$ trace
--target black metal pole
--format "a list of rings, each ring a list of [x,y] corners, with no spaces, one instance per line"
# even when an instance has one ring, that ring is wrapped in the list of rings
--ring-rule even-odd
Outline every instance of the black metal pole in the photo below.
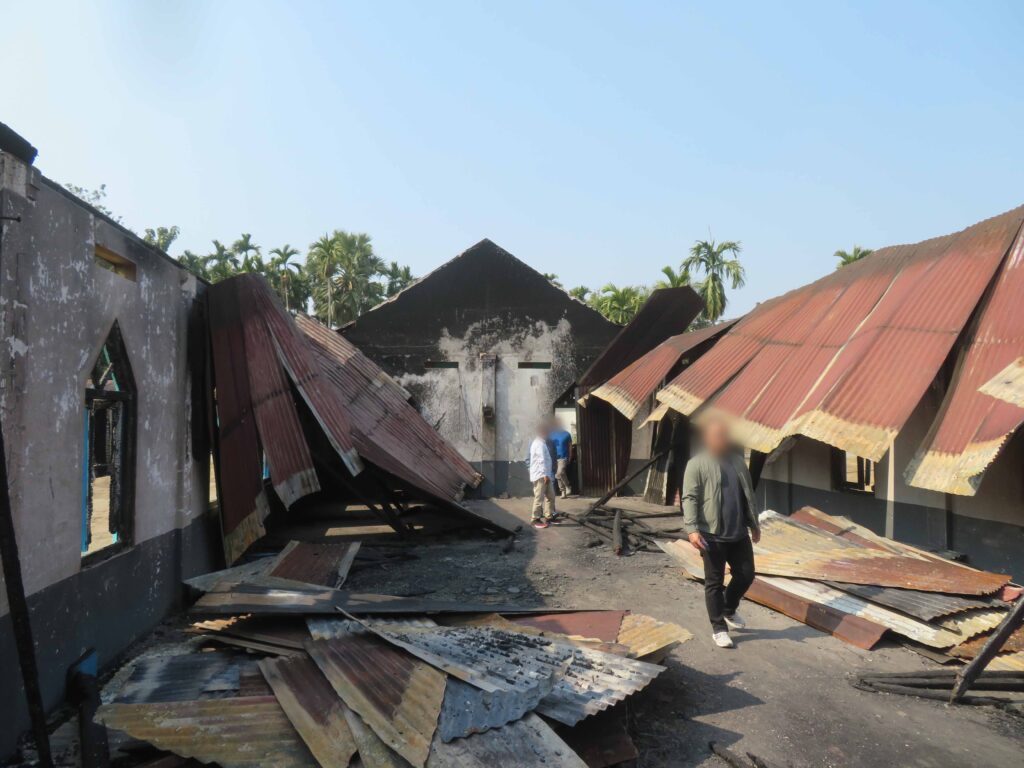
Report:
[[[39,682],[39,677],[29,611],[25,595],[10,498],[3,433],[0,425],[0,555],[14,634],[23,681],[26,700],[38,753],[39,763],[44,768],[52,768],[53,764],[46,724],[46,719]]]

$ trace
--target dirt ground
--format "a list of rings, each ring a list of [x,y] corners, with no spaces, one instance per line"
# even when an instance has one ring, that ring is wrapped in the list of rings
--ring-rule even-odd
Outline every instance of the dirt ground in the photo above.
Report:
[[[849,684],[857,670],[914,670],[937,665],[891,641],[873,651],[863,651],[748,601],[741,608],[750,629],[733,635],[738,647],[725,651],[712,646],[701,585],[687,580],[665,554],[641,553],[619,559],[607,546],[588,547],[594,536],[571,522],[538,531],[524,524],[512,552],[503,553],[503,543],[453,533],[412,549],[419,559],[359,570],[351,575],[346,589],[391,594],[429,594],[429,598],[597,609],[629,609],[683,625],[695,637],[675,650],[666,662],[667,670],[631,703],[632,730],[640,753],[639,768],[725,765],[709,753],[708,742],[717,741],[742,753],[749,752],[777,765],[806,766],[1020,766],[1024,760],[1024,718],[986,707],[948,707],[938,702],[858,691]],[[470,501],[469,505],[486,515],[509,516],[528,522],[529,499]],[[573,498],[560,503],[569,511],[583,511],[588,501]]]

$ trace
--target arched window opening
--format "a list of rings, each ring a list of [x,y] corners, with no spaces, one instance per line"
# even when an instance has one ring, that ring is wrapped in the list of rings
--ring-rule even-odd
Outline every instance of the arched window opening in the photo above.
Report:
[[[110,551],[112,547],[130,544],[132,539],[134,489],[136,389],[133,376],[119,327],[115,323],[94,364],[86,382],[85,399],[83,495],[81,551],[83,557]]]

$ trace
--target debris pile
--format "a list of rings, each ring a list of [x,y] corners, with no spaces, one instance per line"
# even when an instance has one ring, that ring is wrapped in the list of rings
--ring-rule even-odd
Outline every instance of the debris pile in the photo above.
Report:
[[[137,658],[118,689],[109,691],[95,719],[114,731],[180,757],[236,768],[255,766],[346,766],[357,756],[365,768],[409,766],[436,768],[508,765],[598,767],[637,757],[625,725],[624,701],[644,688],[665,669],[657,662],[691,635],[684,628],[625,611],[550,612],[551,608],[535,609],[352,593],[338,589],[360,557],[360,544],[292,542],[276,555],[262,557],[185,582],[204,594],[192,608],[198,619],[189,627],[190,639],[171,651]]]
[[[920,549],[879,536],[845,518],[830,516],[808,506],[787,517],[769,511],[761,515],[762,540],[754,547],[757,577],[746,597],[864,649],[871,649],[888,631],[900,636],[931,657],[948,662],[969,657],[1007,616],[1012,601],[1020,597],[1021,589],[1011,584],[1008,576],[980,571]],[[702,559],[696,549],[686,541],[660,542],[661,548],[676,560],[692,578],[703,579]],[[1013,651],[1016,647],[1008,643],[1004,651]],[[1010,663],[1012,655],[1001,657]]]
[[[209,287],[206,298],[210,360],[193,360],[195,380],[206,379],[205,396],[196,395],[198,420],[205,423],[212,443],[226,561],[233,563],[265,532],[264,521],[274,506],[290,509],[314,495],[366,506],[397,531],[406,532],[403,516],[412,504],[422,502],[470,519],[473,513],[459,503],[465,488],[478,485],[482,477],[410,404],[407,392],[350,343],[312,318],[288,313],[262,277],[242,274]],[[496,530],[493,521],[477,518],[476,523]]]

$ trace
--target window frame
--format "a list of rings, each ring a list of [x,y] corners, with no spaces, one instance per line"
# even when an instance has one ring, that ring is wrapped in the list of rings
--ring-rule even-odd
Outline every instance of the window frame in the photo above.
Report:
[[[877,480],[876,463],[863,457],[848,452],[833,446],[831,450],[831,459],[834,490],[857,494],[875,495],[875,481]],[[847,464],[849,456],[856,459],[858,468],[858,481],[849,481],[847,474]]]

